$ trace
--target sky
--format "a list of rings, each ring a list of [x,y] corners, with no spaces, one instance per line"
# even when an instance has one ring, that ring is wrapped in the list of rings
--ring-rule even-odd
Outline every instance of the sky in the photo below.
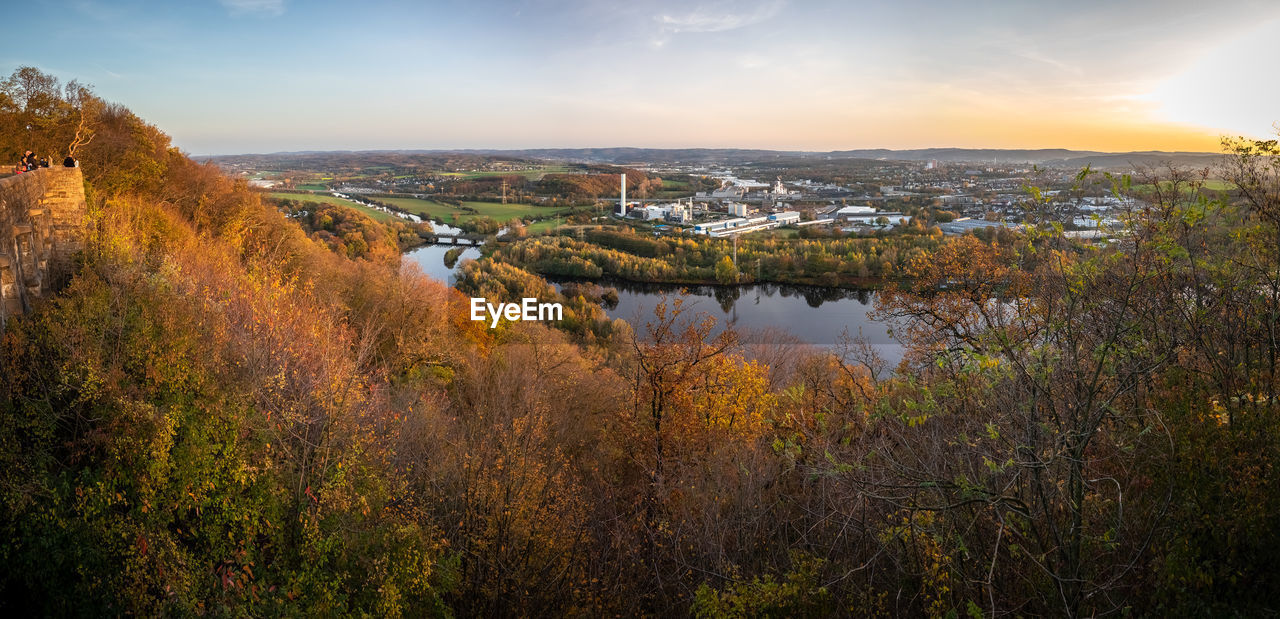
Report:
[[[102,98],[124,104],[174,137],[174,144],[195,155],[312,150],[586,147],[720,147],[820,150],[945,147],[1219,151],[1220,136],[1274,137],[1280,114],[1280,80],[1275,80],[1274,42],[1280,39],[1280,2],[1269,0],[898,1],[822,0],[549,0],[406,2],[336,2],[293,0],[193,0],[157,2],[26,1],[8,8],[0,44],[0,76],[24,65],[91,84]]]

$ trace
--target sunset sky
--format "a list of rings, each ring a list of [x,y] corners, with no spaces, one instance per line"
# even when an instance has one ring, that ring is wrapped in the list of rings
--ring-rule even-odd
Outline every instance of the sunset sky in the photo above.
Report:
[[[71,1],[9,5],[0,53],[0,72],[31,64],[65,79],[88,81],[102,97],[123,103],[173,136],[176,144],[194,155],[330,149],[602,147],[742,147],[813,150],[922,147],[1063,148],[1110,150],[1218,150],[1219,135],[1273,137],[1280,114],[1280,80],[1275,79],[1275,42],[1280,39],[1280,2],[1266,1],[998,1],[873,3],[841,0],[660,1],[536,0],[505,2],[304,2],[300,0],[212,0],[204,2]]]

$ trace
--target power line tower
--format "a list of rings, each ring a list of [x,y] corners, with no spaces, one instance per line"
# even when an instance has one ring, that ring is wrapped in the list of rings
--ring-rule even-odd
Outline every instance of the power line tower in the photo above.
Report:
[[[733,263],[736,275],[738,272],[738,261],[737,257],[738,239],[738,234],[732,234],[733,244]]]
[[[507,204],[507,192],[508,184],[506,180],[504,179],[501,184],[502,194],[502,204]]]

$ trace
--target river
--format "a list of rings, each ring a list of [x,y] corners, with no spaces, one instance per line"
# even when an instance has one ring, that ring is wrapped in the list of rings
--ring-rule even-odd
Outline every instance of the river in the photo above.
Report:
[[[754,284],[735,287],[647,284],[611,280],[598,283],[618,290],[618,305],[604,308],[611,318],[620,318],[634,325],[643,325],[652,315],[653,308],[665,294],[668,299],[683,298],[685,309],[696,313],[705,313],[715,318],[720,327],[731,325],[743,332],[749,338],[766,329],[784,330],[805,343],[825,347],[837,347],[844,332],[864,338],[892,368],[902,358],[903,347],[888,335],[887,326],[870,318],[867,314],[874,309],[876,293],[871,291],[774,284]],[[429,245],[406,252],[405,258],[416,263],[426,275],[453,285],[455,269],[465,260],[479,258],[478,248],[466,247],[452,270],[444,265],[444,255],[452,245]]]
[[[670,300],[682,297],[684,309],[713,316],[719,325],[733,326],[750,338],[763,331],[773,329],[787,332],[808,344],[825,347],[837,347],[845,330],[851,336],[864,338],[891,366],[897,364],[903,353],[902,346],[889,336],[887,326],[867,316],[874,308],[876,292],[870,291],[773,284],[754,284],[735,287],[644,284],[621,281],[600,282],[618,290],[618,306],[605,309],[610,317],[624,319],[634,325],[642,325],[652,317],[654,308],[664,295]]]
[[[412,250],[403,255],[402,260],[415,262],[424,274],[432,278],[452,286],[455,281],[455,272],[464,260],[471,260],[478,259],[481,255],[480,248],[469,246],[439,245],[432,244],[423,246]],[[445,265],[445,253],[456,247],[464,247],[457,261],[452,268]]]

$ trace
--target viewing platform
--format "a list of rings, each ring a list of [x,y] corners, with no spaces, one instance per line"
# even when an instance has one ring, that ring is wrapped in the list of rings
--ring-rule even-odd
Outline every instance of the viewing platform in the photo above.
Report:
[[[65,285],[73,274],[75,254],[83,249],[86,205],[83,176],[80,168],[48,167],[0,179],[0,329],[9,317],[29,311],[34,301]]]

